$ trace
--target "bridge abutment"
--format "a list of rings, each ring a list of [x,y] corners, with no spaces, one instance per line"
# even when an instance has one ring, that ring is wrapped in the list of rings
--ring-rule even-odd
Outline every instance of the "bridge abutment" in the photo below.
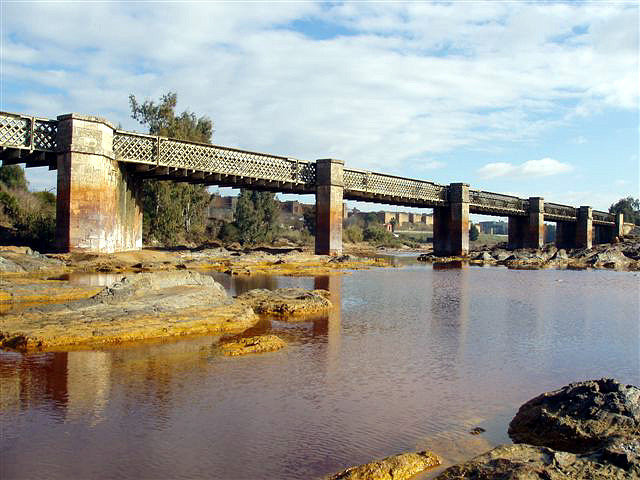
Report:
[[[340,255],[342,251],[342,224],[343,218],[344,164],[343,160],[329,159],[318,159],[316,163],[316,224],[315,253],[321,255]]]
[[[527,216],[510,216],[508,227],[508,249],[526,248],[542,248],[544,245],[544,200],[540,197],[531,197],[529,200],[529,211]]]
[[[97,117],[73,114],[58,116],[57,205],[56,248],[61,251],[66,252],[79,250],[100,253],[111,253],[117,251],[142,249],[142,212],[139,194],[139,181],[134,180],[126,170],[125,165],[116,161],[113,152],[114,127],[107,121]]]
[[[441,256],[465,256],[469,253],[469,185],[464,183],[452,183],[449,187],[449,200],[447,205],[434,208],[433,236],[434,254]]]

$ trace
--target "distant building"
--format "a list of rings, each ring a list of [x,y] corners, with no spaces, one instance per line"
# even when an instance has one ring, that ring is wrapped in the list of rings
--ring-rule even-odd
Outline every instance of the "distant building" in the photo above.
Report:
[[[208,209],[208,218],[221,220],[232,221],[237,201],[237,196],[222,196],[216,193],[211,195],[211,200]]]
[[[477,224],[480,233],[492,235],[507,235],[508,231],[508,226],[507,222],[501,221],[484,221]]]

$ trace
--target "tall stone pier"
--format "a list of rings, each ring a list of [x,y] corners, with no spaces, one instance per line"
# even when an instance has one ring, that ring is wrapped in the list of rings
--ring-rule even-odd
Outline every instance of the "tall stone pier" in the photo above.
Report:
[[[509,217],[508,232],[508,249],[527,248],[542,248],[544,245],[544,200],[540,197],[531,197],[529,200],[529,212],[527,216],[517,217],[513,216]]]
[[[588,206],[581,206],[578,211],[577,218],[575,244],[576,248],[582,248],[591,249],[593,242],[593,219],[592,208]]]
[[[315,253],[321,255],[340,255],[342,251],[343,192],[344,188],[344,161],[333,159],[318,159],[316,163],[316,226]]]
[[[461,183],[452,183],[449,187],[449,200],[447,205],[434,208],[434,235],[433,239],[434,249],[434,254],[441,256],[468,256],[469,248],[469,184]]]
[[[142,249],[142,212],[139,194],[139,183],[130,176],[123,165],[115,160],[113,150],[114,126],[105,120],[97,117],[74,114],[58,116],[57,207],[56,248],[62,252],[79,251],[102,253]]]

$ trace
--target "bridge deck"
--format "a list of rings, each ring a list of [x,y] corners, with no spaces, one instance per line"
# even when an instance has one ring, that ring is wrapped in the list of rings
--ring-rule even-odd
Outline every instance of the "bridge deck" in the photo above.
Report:
[[[316,164],[312,162],[274,155],[221,146],[178,140],[126,131],[115,130],[113,148],[115,159],[126,164],[133,174],[140,177],[195,183],[291,193],[311,194],[316,192]],[[427,208],[434,208],[446,205],[448,201],[448,187],[432,182],[367,171],[344,168],[344,199]],[[47,166],[51,169],[56,169],[58,146],[58,121],[10,113],[0,112],[0,158],[4,164],[25,163],[27,167]],[[498,216],[528,216],[529,201],[518,197],[470,189],[470,212]],[[575,207],[548,202],[544,203],[544,220],[549,221],[577,222],[578,212]],[[593,225],[615,225],[614,214],[593,210]]]

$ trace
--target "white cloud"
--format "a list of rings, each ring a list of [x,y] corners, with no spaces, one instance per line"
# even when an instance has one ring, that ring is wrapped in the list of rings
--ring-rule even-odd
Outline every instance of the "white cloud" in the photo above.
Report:
[[[638,9],[618,4],[537,4],[454,2],[450,5],[436,4],[350,3],[333,5],[302,3],[228,3],[164,4],[162,9],[134,3],[3,3],[1,109],[53,116],[72,111],[102,115],[126,128],[139,128],[129,117],[127,95],[155,99],[170,89],[179,92],[179,109],[188,108],[215,120],[215,142],[306,159],[330,156],[345,159],[352,167],[392,171],[409,177],[415,167],[415,158],[427,158],[466,147],[484,149],[502,142],[534,141],[547,130],[571,122],[576,114],[585,115],[607,108],[634,110],[638,103]],[[518,166],[505,163],[485,165],[488,176],[523,174],[542,176],[566,171],[567,164],[537,161]],[[320,22],[350,33],[322,40],[289,27],[293,21]],[[582,36],[571,32],[575,25],[589,26]],[[436,169],[443,165],[434,161],[420,167]]]
[[[486,179],[500,177],[544,177],[568,172],[574,169],[570,164],[546,157],[538,160],[530,160],[518,165],[505,162],[499,162],[489,163],[477,170],[481,177]]]

